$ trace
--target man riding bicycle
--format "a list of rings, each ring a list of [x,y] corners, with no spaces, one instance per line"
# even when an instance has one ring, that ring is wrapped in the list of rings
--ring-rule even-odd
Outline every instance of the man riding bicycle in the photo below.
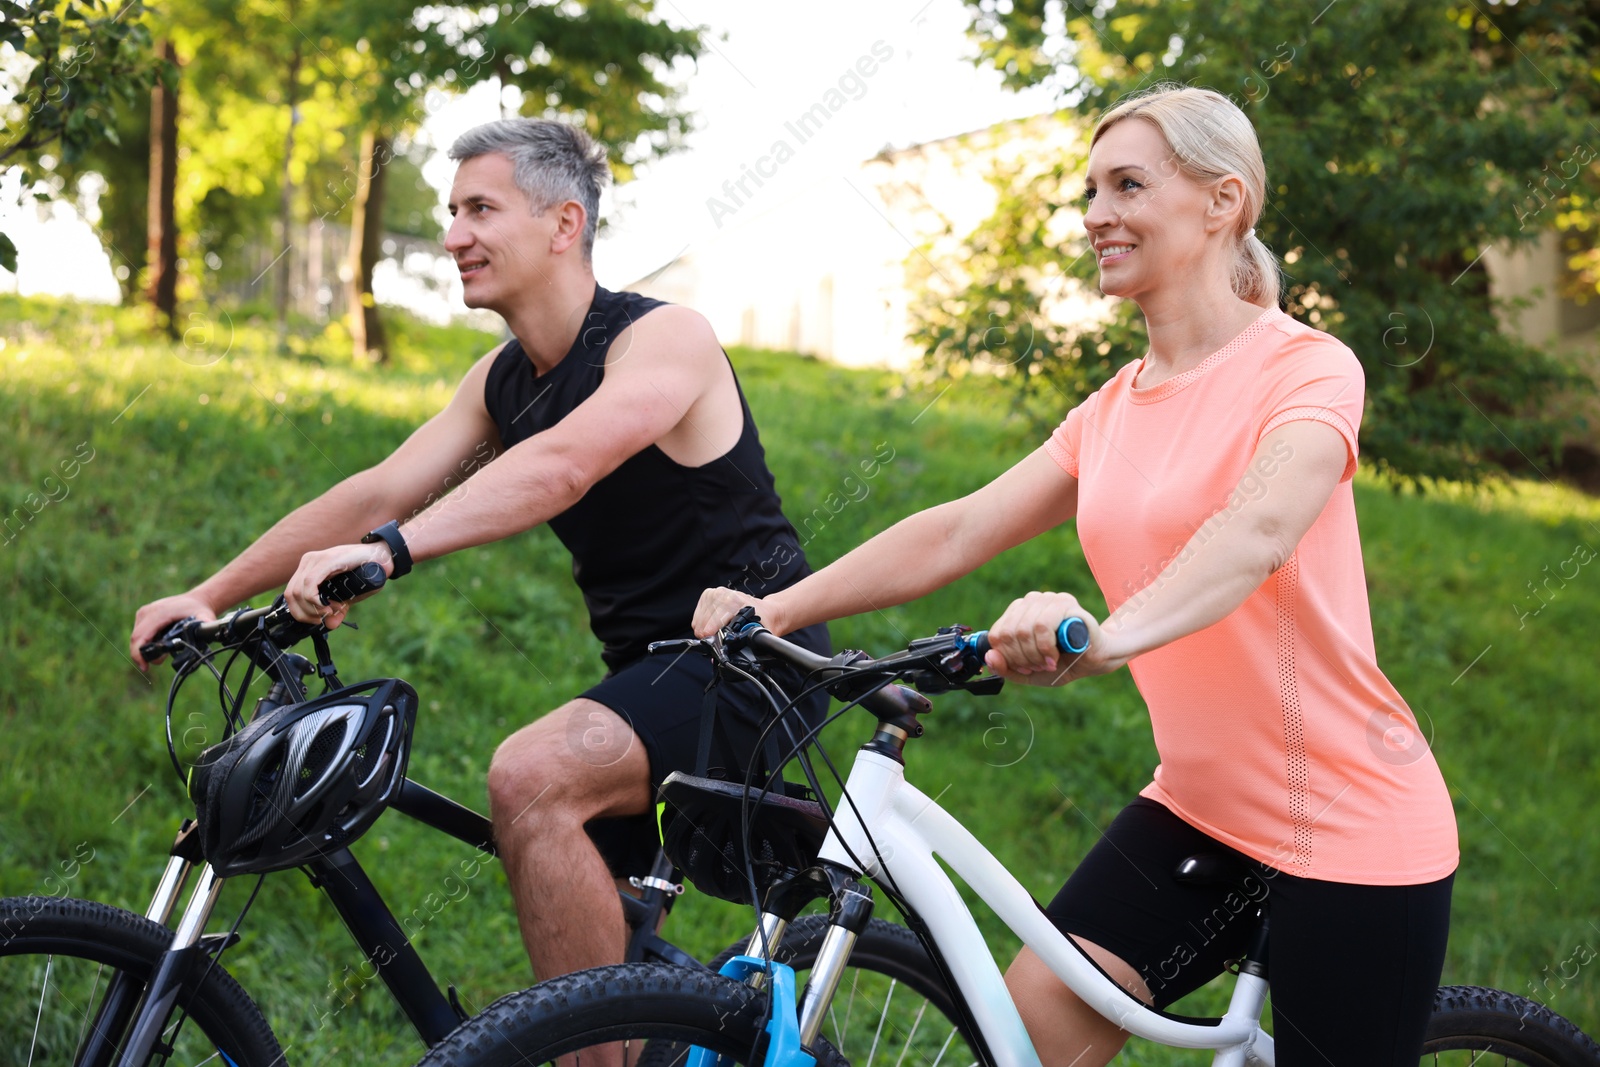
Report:
[[[506,867],[526,948],[540,979],[623,959],[626,934],[613,874],[646,867],[657,842],[651,799],[662,777],[695,764],[709,666],[700,656],[644,663],[648,642],[686,636],[700,590],[760,575],[752,594],[775,591],[810,573],[793,527],[784,516],[752,417],[726,356],[704,317],[689,309],[597,286],[591,262],[600,190],[610,176],[604,153],[581,130],[560,122],[518,119],[481,125],[458,138],[448,154],[457,162],[445,247],[458,264],[467,305],[500,313],[513,337],[474,363],[448,404],[383,461],[344,480],[281,519],[227,565],[189,591],[141,606],[129,641],[133,654],[175,619],[204,618],[286,582],[285,598],[296,618],[339,626],[350,605],[322,603],[316,588],[329,576],[375,561],[394,580],[421,562],[548,524],[566,546],[609,672],[604,680],[505,739],[489,764],[488,783],[496,842]],[[730,688],[723,696],[710,769],[746,767],[767,709]],[[826,652],[827,630],[817,625],[799,637],[812,648]]]

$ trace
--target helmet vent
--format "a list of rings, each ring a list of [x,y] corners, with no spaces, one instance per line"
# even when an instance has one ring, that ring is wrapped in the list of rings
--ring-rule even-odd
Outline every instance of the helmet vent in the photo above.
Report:
[[[326,770],[339,754],[347,728],[346,721],[336,720],[318,733],[308,748],[297,775],[293,794],[297,799],[320,782]]]
[[[286,744],[276,745],[269,758],[263,761],[263,766],[252,783],[247,814],[242,824],[244,828],[234,847],[242,847],[253,843],[264,835],[277,821],[277,809],[273,797],[282,774]]]
[[[358,784],[358,788],[364,789],[370,784],[372,776],[386,764],[383,758],[389,747],[389,742],[397,725],[395,715],[389,714],[378,724],[378,728],[370,732],[367,739],[353,752],[352,775]]]

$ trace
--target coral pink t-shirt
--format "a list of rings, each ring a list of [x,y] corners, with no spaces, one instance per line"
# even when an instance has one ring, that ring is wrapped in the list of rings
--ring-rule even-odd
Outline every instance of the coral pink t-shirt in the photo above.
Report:
[[[1128,666],[1150,711],[1160,764],[1143,792],[1200,830],[1253,858],[1293,875],[1337,882],[1398,885],[1437,881],[1459,862],[1455,818],[1442,776],[1411,711],[1377,665],[1352,489],[1364,389],[1363,369],[1348,347],[1272,308],[1199,366],[1149,388],[1133,387],[1140,362],[1129,365],[1070,413],[1045,446],[1051,456],[1078,481],[1078,532],[1089,565],[1112,611],[1151,598],[1166,567],[1223,529],[1245,500],[1270,494],[1289,452],[1252,459],[1263,436],[1287,422],[1312,419],[1333,427],[1346,440],[1349,462],[1328,503],[1287,562],[1227,618],[1135,659]]]

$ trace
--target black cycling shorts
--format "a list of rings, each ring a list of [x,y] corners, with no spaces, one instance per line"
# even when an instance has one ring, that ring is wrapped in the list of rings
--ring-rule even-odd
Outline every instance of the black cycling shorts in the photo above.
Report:
[[[1432,883],[1404,886],[1347,884],[1296,877],[1254,861],[1194,828],[1156,801],[1140,796],[1116,817],[1045,911],[1057,928],[1100,945],[1136,968],[1162,1009],[1208,982],[1247,950],[1257,907],[1264,902],[1269,920],[1268,972],[1277,1063],[1282,1067],[1375,1067],[1416,1065],[1444,960],[1453,875]],[[1240,887],[1180,885],[1171,876],[1183,858],[1202,852],[1227,853],[1251,871]]]
[[[580,695],[612,710],[627,722],[644,747],[649,760],[652,796],[672,771],[694,772],[699,747],[704,694],[713,672],[709,659],[695,651],[676,656],[648,656],[618,669]],[[742,780],[762,729],[775,713],[763,690],[747,682],[723,683],[718,692],[717,723],[707,768],[711,777]],[[616,877],[648,873],[661,841],[654,806],[641,815],[592,820],[586,828]],[[805,732],[821,722],[827,707],[828,695],[820,689],[803,699],[796,710],[788,712],[774,732],[778,734],[780,757],[786,757]],[[820,624],[787,635],[787,639],[822,655],[831,654],[827,626]],[[768,671],[790,697],[797,696],[805,686],[801,673],[783,665],[769,665]]]

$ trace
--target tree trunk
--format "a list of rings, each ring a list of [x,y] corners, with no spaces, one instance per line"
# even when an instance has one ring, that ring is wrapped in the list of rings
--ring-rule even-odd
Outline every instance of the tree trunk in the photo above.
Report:
[[[392,156],[392,142],[374,124],[363,133],[354,202],[348,262],[350,277],[348,290],[349,320],[356,358],[378,363],[387,362],[385,334],[372,290],[372,275],[380,254],[386,167]]]
[[[293,187],[292,168],[295,128],[298,122],[298,76],[302,59],[301,47],[297,40],[290,61],[287,82],[287,101],[289,108],[289,120],[284,149],[284,162],[280,206],[280,232],[283,245],[278,263],[275,299],[277,346],[279,353],[287,352],[288,316],[292,278],[292,212]]]
[[[164,78],[158,77],[152,90],[147,229],[147,256],[148,274],[146,296],[154,310],[156,326],[176,340],[178,333],[175,317],[178,269],[177,258],[177,228],[175,218],[175,192],[177,161],[177,124],[176,49],[168,39],[160,44],[159,53],[172,74],[173,85],[169,88]]]

